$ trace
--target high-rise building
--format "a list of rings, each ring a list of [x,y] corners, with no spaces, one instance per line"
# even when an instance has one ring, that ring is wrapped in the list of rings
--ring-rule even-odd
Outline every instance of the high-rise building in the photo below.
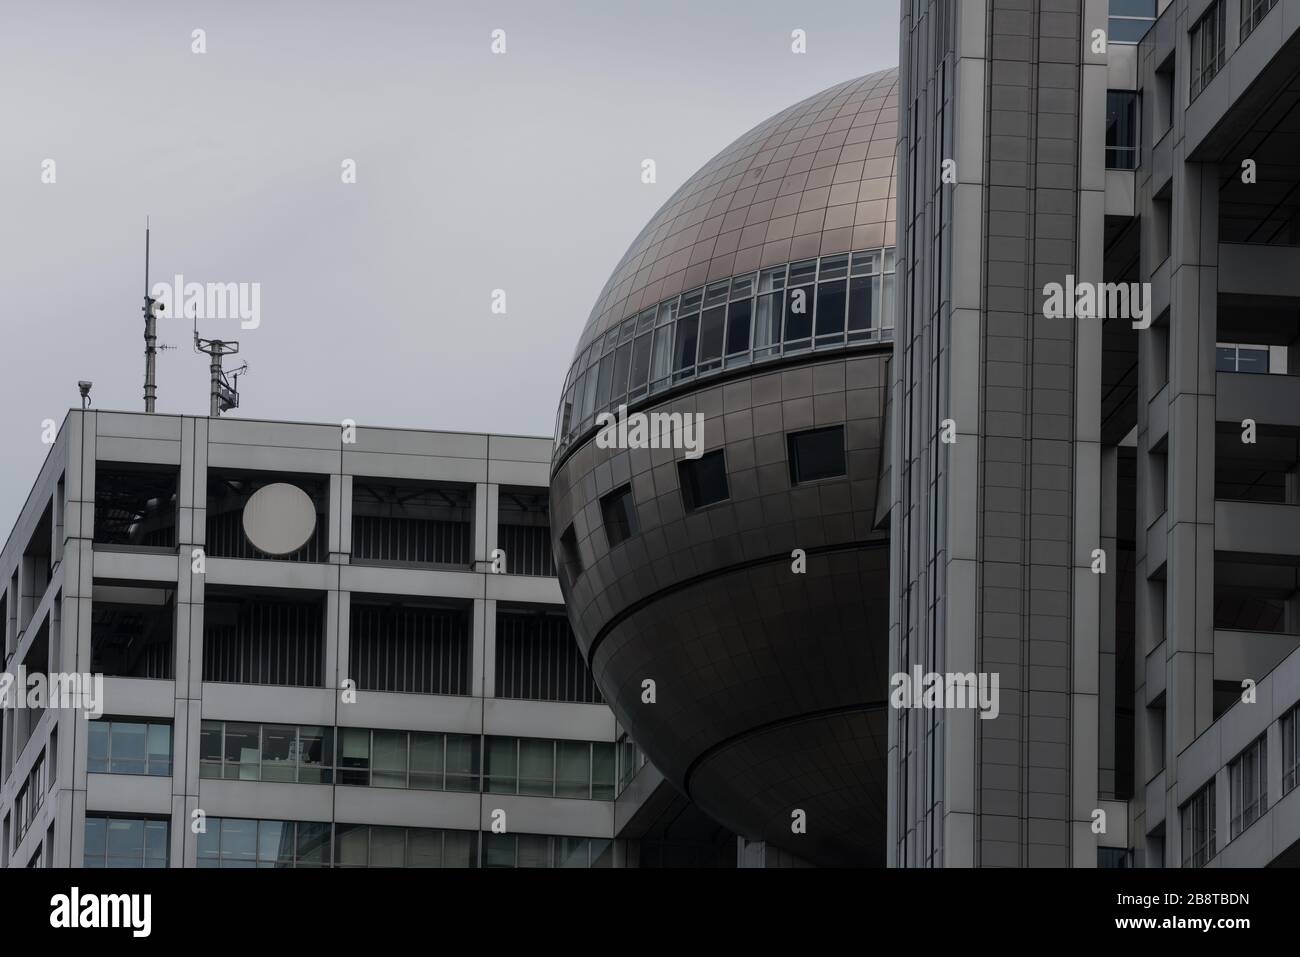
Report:
[[[1300,391],[1300,168],[1294,160],[1300,98],[1300,4],[1262,0],[1086,1],[925,0],[901,4],[898,316],[890,398],[893,466],[891,668],[1000,677],[1000,710],[995,718],[967,709],[899,709],[890,716],[889,864],[900,866],[1256,866],[1300,861],[1296,726],[1300,689],[1300,485],[1297,480]]]

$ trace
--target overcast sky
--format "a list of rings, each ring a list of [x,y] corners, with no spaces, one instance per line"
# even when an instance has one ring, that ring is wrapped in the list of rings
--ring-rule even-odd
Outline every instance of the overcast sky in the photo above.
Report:
[[[551,434],[558,392],[578,335],[602,285],[642,225],[685,179],[731,141],[772,113],[838,82],[897,64],[898,0],[527,0],[521,2],[186,0],[0,0],[0,404],[0,539],[11,527],[45,456],[40,424],[79,404],[76,381],[92,379],[95,408],[142,410],[143,226],[152,217],[152,279],[260,284],[260,326],[241,330],[236,320],[201,322],[204,336],[238,338],[250,367],[236,416],[522,434]],[[190,320],[163,320],[158,368],[158,412],[207,414],[207,360],[192,353]],[[506,290],[506,315],[489,311],[493,289]],[[641,183],[641,162],[655,159],[658,183]],[[795,28],[807,31],[807,54],[790,52]],[[343,160],[356,160],[356,184],[341,182]],[[490,52],[495,29],[505,30],[506,55]],[[192,53],[194,30],[205,30],[206,53]],[[53,159],[55,183],[42,183],[43,162]]]

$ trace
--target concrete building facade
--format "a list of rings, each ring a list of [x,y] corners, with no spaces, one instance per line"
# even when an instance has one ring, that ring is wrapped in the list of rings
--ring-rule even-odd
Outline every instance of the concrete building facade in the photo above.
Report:
[[[616,800],[645,764],[621,735],[571,640],[551,562],[545,491],[552,444],[546,439],[74,410],[68,415],[0,559],[6,671],[104,673],[103,716],[95,721],[72,709],[8,709],[3,712],[3,861],[9,866],[620,866],[627,863],[625,842],[616,842]],[[623,801],[629,815],[640,807],[632,792]]]
[[[1300,87],[1300,4],[1286,0],[1178,0],[1171,2],[925,0],[901,4],[899,299],[890,414],[893,443],[891,670],[999,674],[1001,714],[985,721],[969,710],[900,709],[890,723],[890,864],[897,866],[1255,866],[1296,861],[1300,829],[1296,779],[1297,627],[1296,445],[1300,382],[1296,377],[1298,243],[1297,91]],[[1053,284],[1069,292],[1088,286],[1113,307],[1058,315],[1048,305]]]

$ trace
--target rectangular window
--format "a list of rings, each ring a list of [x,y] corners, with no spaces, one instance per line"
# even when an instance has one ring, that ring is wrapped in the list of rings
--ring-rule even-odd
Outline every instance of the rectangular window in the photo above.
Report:
[[[518,789],[518,738],[488,737],[485,742],[485,757],[484,770],[485,790],[489,793],[516,794]]]
[[[1156,19],[1156,0],[1110,0],[1108,25],[1106,38],[1108,43],[1137,44]]]
[[[719,449],[707,453],[696,459],[684,459],[678,463],[679,480],[686,511],[694,511],[728,499],[729,493],[724,451]]]
[[[668,386],[672,368],[672,351],[675,325],[669,324],[659,326],[654,333],[650,379],[650,393],[660,391]]]
[[[815,290],[814,279],[816,274],[817,260],[810,260],[791,264],[786,301],[784,340],[786,353],[809,347],[812,333],[812,320],[815,308]]]
[[[333,782],[333,729],[313,726],[263,725],[236,722],[204,721],[201,726],[200,743],[200,778],[272,782],[329,784]]]
[[[1296,733],[1300,730],[1297,724],[1300,719],[1300,705],[1295,705],[1281,719],[1282,766],[1282,795],[1288,794],[1300,781],[1300,734]]]
[[[692,315],[679,320],[676,327],[674,373],[673,382],[689,379],[693,374],[696,357],[699,315]]]
[[[1204,90],[1223,67],[1225,60],[1226,24],[1226,6],[1224,0],[1216,0],[1190,29],[1190,96],[1193,101]]]
[[[169,850],[169,820],[165,818],[144,818],[116,817],[87,814],[85,820],[83,866],[87,868],[164,868],[168,866]]]
[[[629,385],[629,399],[637,399],[645,394],[650,371],[651,349],[653,333],[648,332],[637,337],[634,341],[631,362]]]
[[[446,738],[445,779],[445,787],[446,791],[478,792],[480,788],[480,740],[478,736],[459,734],[447,734]]]
[[[625,485],[601,498],[602,519],[610,549],[617,546],[637,533],[639,529],[636,512],[630,485]]]
[[[843,425],[788,434],[788,443],[790,478],[793,485],[846,475],[846,469]]]
[[[1105,164],[1107,169],[1124,170],[1135,170],[1138,166],[1139,153],[1140,105],[1139,95],[1136,91],[1108,90],[1107,95],[1106,144]]]
[[[699,372],[702,373],[720,368],[724,344],[724,333],[726,306],[717,306],[704,310],[701,317],[699,349]]]
[[[1214,780],[1211,780],[1180,808],[1182,844],[1182,867],[1202,868],[1216,854],[1215,845],[1216,819]]]
[[[556,797],[589,799],[591,795],[591,746],[590,742],[558,741],[556,745]]]
[[[1266,736],[1261,735],[1228,765],[1230,797],[1230,839],[1234,839],[1268,810],[1267,781]]]
[[[1268,12],[1277,4],[1278,0],[1240,0],[1240,40],[1244,41],[1260,23]]]
[[[1270,350],[1268,346],[1229,344],[1219,343],[1216,348],[1216,371],[1223,372],[1265,374],[1270,373]]]
[[[163,776],[171,775],[171,725],[166,723],[101,718],[87,724],[87,771],[93,773],[129,774]]]
[[[847,278],[849,270],[849,256],[845,254],[825,257],[820,261],[815,328],[815,344],[819,347],[842,345],[844,340],[845,320],[847,301]]]
[[[205,831],[197,836],[197,865],[202,868],[316,868],[329,866],[333,860],[331,826],[328,822],[305,822],[220,818],[208,817]]]

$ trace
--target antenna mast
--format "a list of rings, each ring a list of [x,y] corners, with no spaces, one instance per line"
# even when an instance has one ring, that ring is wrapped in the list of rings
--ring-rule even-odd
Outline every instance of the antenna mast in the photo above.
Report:
[[[147,216],[146,223],[144,307],[145,372],[144,393],[145,409],[146,413],[154,413],[156,396],[156,359],[157,349],[156,312],[162,308],[150,295],[149,273],[150,234],[149,220]]]
[[[247,370],[247,362],[233,372],[233,379],[228,379],[222,368],[224,356],[239,354],[239,342],[216,339],[201,339],[198,334],[196,317],[194,331],[194,348],[196,352],[207,354],[210,358],[210,417],[217,418],[224,412],[239,406],[238,388],[238,377]]]

